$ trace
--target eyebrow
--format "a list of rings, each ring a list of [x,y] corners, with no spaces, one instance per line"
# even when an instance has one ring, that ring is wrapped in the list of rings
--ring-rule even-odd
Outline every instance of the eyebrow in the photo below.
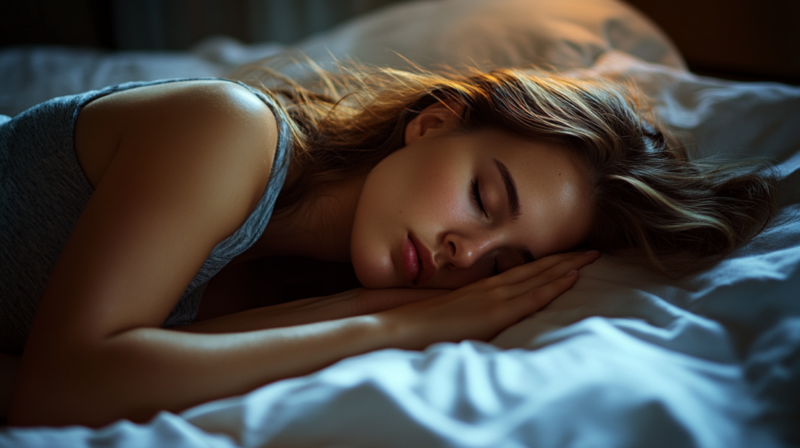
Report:
[[[516,184],[507,166],[497,159],[493,159],[499,171],[506,189],[510,214],[512,220],[516,220],[521,214],[518,194]]]

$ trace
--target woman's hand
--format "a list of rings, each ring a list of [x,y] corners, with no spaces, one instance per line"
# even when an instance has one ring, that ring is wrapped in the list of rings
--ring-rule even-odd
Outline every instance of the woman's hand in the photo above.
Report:
[[[468,338],[487,340],[518,320],[540,309],[572,286],[577,279],[577,274],[565,277],[566,273],[592,262],[600,255],[596,252],[553,255],[463,287],[454,291],[439,289],[354,289],[330,296],[309,298],[251,310],[194,323],[174,329],[197,333],[229,333],[295,326],[370,314],[377,316],[382,323],[398,333],[402,347],[423,348],[432,342],[461,340]]]
[[[504,329],[545,306],[574,285],[578,278],[577,270],[597,259],[600,255],[596,250],[583,253],[573,253],[553,255],[509,270],[501,274],[487,278],[448,293],[375,314],[389,330],[397,335],[400,348],[421,349],[434,342],[449,341],[457,342],[466,339],[489,340]]]

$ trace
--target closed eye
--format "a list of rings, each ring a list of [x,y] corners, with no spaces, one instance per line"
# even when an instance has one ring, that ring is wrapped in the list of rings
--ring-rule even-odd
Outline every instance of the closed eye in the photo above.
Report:
[[[477,179],[473,179],[471,185],[472,196],[472,200],[475,206],[488,218],[488,215],[484,207],[480,193],[480,187]]]

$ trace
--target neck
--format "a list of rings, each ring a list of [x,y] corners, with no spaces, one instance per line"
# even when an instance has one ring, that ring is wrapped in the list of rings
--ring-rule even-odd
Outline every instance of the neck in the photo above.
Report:
[[[351,180],[347,180],[323,187],[296,209],[290,212],[273,215],[266,229],[254,247],[254,257],[275,256],[296,256],[325,261],[340,262],[350,262],[350,239],[356,208],[366,176],[360,176]]]

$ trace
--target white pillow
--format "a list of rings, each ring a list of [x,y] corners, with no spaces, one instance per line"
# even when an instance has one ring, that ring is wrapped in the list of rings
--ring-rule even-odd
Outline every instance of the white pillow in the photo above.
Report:
[[[686,68],[680,54],[664,33],[638,11],[616,0],[442,0],[400,3],[351,20],[327,32],[310,37],[297,46],[300,50],[324,66],[335,58],[357,60],[364,63],[401,68],[409,66],[398,54],[427,68],[435,68],[438,63],[457,67],[465,64],[485,68],[526,65],[532,63],[559,69],[589,67],[602,53],[613,49],[627,53],[642,60],[681,69]]]

